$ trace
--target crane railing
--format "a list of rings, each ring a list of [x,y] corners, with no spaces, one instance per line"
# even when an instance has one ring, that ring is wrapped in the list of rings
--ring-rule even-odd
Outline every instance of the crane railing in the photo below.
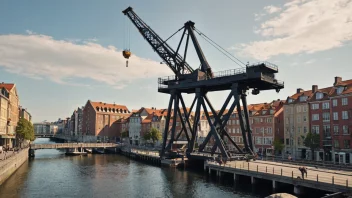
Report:
[[[264,64],[265,66],[270,68],[276,71],[278,71],[278,66],[272,63],[265,61],[260,61],[262,62],[258,62],[250,65],[247,65],[247,67],[251,67],[258,66]]]

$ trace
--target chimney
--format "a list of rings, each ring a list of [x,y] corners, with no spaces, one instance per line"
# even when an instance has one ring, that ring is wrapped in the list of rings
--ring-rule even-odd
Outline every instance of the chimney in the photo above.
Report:
[[[335,78],[334,86],[335,85],[341,82],[342,80],[342,78],[337,76]]]
[[[298,88],[296,93],[300,93],[304,91],[302,88]]]
[[[280,101],[280,99],[277,99],[277,101]]]
[[[318,90],[318,86],[316,85],[312,85],[312,92],[314,93]]]

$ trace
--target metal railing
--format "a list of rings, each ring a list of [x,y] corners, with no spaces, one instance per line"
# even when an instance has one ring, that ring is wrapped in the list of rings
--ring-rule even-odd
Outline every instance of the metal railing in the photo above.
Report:
[[[267,61],[260,61],[262,62],[258,62],[250,65],[247,65],[247,67],[251,67],[258,66],[264,64],[265,66],[277,71],[278,70],[278,66],[274,64]]]
[[[58,143],[56,144],[31,144],[30,147],[32,149],[51,149],[68,148],[103,148],[114,147],[118,147],[118,144],[112,143]]]
[[[345,187],[348,188],[352,187],[349,180],[349,176],[345,175],[329,173],[321,174],[308,170],[307,176],[305,173],[303,179],[301,173],[297,167],[279,167],[275,165],[266,165],[255,163],[246,162],[242,161],[242,162],[229,163],[221,165],[216,162],[207,161],[207,165],[210,167],[211,166],[214,168],[227,168],[254,173],[259,173],[285,177],[285,179],[291,178],[293,180],[298,180],[301,182],[326,184],[339,186],[343,188]]]

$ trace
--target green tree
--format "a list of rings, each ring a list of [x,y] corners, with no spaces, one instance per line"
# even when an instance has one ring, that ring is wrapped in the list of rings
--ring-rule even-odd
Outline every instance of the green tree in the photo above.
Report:
[[[155,143],[155,141],[161,140],[162,136],[160,131],[159,130],[155,128],[151,128],[144,136],[143,138],[146,140],[152,140],[153,143]]]
[[[34,132],[34,128],[32,124],[32,123],[25,119],[24,118],[20,118],[17,125],[16,130],[16,137],[20,145],[25,141],[23,140],[28,140],[32,141],[35,139]]]
[[[305,146],[311,149],[312,153],[312,158],[314,161],[314,151],[319,148],[320,144],[320,135],[318,134],[313,133],[309,132],[306,137],[305,137],[303,142],[304,146]]]
[[[274,146],[274,150],[278,152],[281,152],[284,148],[284,144],[279,139],[275,139],[273,143]]]
[[[127,131],[122,132],[121,137],[124,138],[129,137],[129,131],[125,130]]]

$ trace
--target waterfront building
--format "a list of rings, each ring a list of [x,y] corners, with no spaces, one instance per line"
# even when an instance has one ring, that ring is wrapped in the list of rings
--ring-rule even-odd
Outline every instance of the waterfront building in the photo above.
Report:
[[[153,107],[151,108],[145,108],[143,107],[137,111],[132,113],[129,119],[129,137],[132,144],[137,145],[143,144],[146,143],[143,139],[144,134],[147,133],[152,126],[152,123],[153,115],[161,113],[161,114],[166,110],[164,109],[157,109]]]
[[[351,147],[351,137],[350,132],[352,129],[351,114],[352,104],[352,80],[342,81],[342,77],[335,77],[334,84],[330,87],[318,89],[318,85],[313,85],[311,90],[305,91],[298,89],[296,93],[288,98],[284,106],[285,118],[285,148],[287,154],[291,154],[298,159],[312,159],[314,154],[315,161],[331,161],[335,163],[351,163],[352,154]],[[320,148],[315,150],[313,154],[309,148],[304,147],[303,142],[308,131],[320,135]]]
[[[3,146],[7,144],[9,140],[7,134],[9,114],[9,91],[3,87],[4,88],[0,88],[0,146]]]
[[[83,110],[83,129],[82,127],[83,137],[84,141],[89,142],[108,142],[117,129],[113,123],[122,118],[126,118],[129,116],[130,112],[125,105],[112,104],[100,102],[95,102],[88,100]]]
[[[255,148],[255,152],[263,155],[270,156],[274,155],[274,150],[273,143],[276,136],[280,137],[279,133],[283,130],[280,124],[280,118],[283,114],[282,108],[285,101],[278,100],[274,100],[273,102],[267,103],[251,104],[247,106],[248,111],[249,115],[249,122],[251,127],[252,135],[252,141]],[[230,117],[226,128],[231,137],[241,149],[244,147],[243,138],[237,109]],[[234,147],[230,149],[235,149]],[[243,115],[245,114],[241,112]]]
[[[8,107],[7,122],[6,126],[7,128],[6,135],[1,135],[4,142],[4,145],[8,145],[11,149],[14,145],[15,141],[15,132],[16,128],[19,118],[19,113],[18,108],[19,110],[19,97],[17,92],[16,85],[12,83],[6,83],[2,82],[1,84],[0,82],[0,89],[1,89],[5,88],[8,93],[8,102],[9,100]],[[1,100],[4,101],[6,100]]]
[[[34,130],[34,134],[37,135],[47,135],[52,134],[51,132],[50,123],[46,122],[41,122],[39,123],[35,123],[33,124]]]
[[[31,114],[26,110],[28,109],[26,109],[21,106],[19,108],[19,118],[23,118],[30,122],[31,122],[32,118]]]

